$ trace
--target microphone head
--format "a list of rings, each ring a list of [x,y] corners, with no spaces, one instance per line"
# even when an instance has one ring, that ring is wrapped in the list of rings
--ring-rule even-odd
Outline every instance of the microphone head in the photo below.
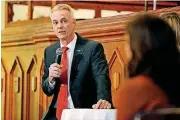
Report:
[[[59,47],[56,51],[56,55],[62,55],[63,53],[62,49],[60,48]]]

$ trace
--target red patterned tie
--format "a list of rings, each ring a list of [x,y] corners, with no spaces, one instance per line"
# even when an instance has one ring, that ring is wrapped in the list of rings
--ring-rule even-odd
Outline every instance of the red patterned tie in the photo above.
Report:
[[[62,69],[62,73],[60,77],[60,87],[58,95],[57,103],[56,116],[58,120],[62,119],[61,118],[61,116],[63,109],[66,109],[67,107],[67,101],[68,87],[67,83],[68,79],[68,75],[67,73],[68,67],[68,63],[66,62],[68,62],[66,50],[67,52],[68,48],[69,47],[62,47],[63,52],[61,61]]]

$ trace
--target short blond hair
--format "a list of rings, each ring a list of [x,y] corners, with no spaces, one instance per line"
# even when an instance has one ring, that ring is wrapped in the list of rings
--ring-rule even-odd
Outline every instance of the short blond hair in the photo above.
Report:
[[[54,11],[63,10],[64,9],[69,11],[71,16],[73,17],[71,18],[75,18],[74,15],[73,11],[74,13],[74,11],[72,7],[66,4],[58,4],[51,9],[50,17],[51,19],[51,16]]]

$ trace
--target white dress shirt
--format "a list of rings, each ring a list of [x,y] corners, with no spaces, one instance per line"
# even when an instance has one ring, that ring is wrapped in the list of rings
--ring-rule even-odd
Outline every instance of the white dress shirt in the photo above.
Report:
[[[70,79],[71,70],[73,55],[74,55],[74,51],[77,39],[77,36],[76,33],[74,39],[66,46],[70,49],[67,50],[68,64],[68,103],[67,107],[72,109],[73,108],[74,108],[73,102],[70,94],[70,85],[69,87]],[[53,84],[49,82],[51,91],[53,88],[54,90],[55,82]],[[62,48],[64,46],[60,41],[61,47]],[[56,106],[57,102],[56,101],[55,108],[57,105]]]

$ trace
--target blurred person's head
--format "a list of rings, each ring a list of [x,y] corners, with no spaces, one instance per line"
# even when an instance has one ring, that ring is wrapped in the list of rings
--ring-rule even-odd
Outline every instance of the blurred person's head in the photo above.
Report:
[[[127,26],[127,33],[129,40],[130,46],[129,48],[131,49],[132,55],[131,59],[128,65],[130,77],[132,77],[141,74],[146,74],[152,78],[155,83],[159,86],[167,93],[168,97],[172,97],[171,96],[173,89],[176,89],[175,82],[179,81],[180,79],[174,76],[178,76],[179,67],[177,66],[179,65],[178,60],[179,55],[178,50],[176,46],[176,38],[175,34],[169,25],[165,21],[158,17],[148,14],[141,14],[132,19]],[[178,70],[174,70],[177,68]],[[178,86],[180,87],[180,83]]]
[[[67,44],[69,43],[73,40],[75,32],[76,21],[74,17],[73,10],[69,5],[65,4],[58,4],[53,8],[52,8],[50,16],[52,22],[53,28],[54,31],[56,35],[62,42],[63,43]]]
[[[168,23],[172,28],[174,31],[176,35],[176,40],[178,41],[176,41],[179,52],[180,52],[180,17],[177,13],[173,12],[169,12],[171,13],[165,13],[161,15],[160,14],[161,18],[163,18],[167,23],[168,21]]]

